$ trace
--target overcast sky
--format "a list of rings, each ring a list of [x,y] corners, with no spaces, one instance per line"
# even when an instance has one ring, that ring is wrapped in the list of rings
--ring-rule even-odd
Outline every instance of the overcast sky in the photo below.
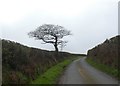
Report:
[[[63,50],[64,51],[75,53],[87,53],[87,49],[88,50],[101,43],[104,42],[105,39],[110,38],[117,35],[118,33],[118,1],[120,0],[0,0],[0,38],[3,38],[9,40],[15,41],[28,46],[33,47],[39,48],[41,49],[54,50],[54,49],[53,45],[47,44],[42,44],[41,45],[42,41],[37,41],[31,38],[30,39],[27,33],[34,30],[39,26],[43,24],[51,24],[60,25],[71,31],[73,35],[66,37],[65,40],[69,41],[67,45]]]

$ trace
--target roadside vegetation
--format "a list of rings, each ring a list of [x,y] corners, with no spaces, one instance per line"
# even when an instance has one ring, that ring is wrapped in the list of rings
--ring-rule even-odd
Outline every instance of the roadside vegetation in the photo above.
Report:
[[[106,73],[107,74],[108,74],[115,78],[120,80],[119,74],[120,72],[118,71],[119,70],[113,67],[107,66],[107,65],[96,62],[89,58],[87,58],[86,61],[91,65],[97,69]]]
[[[102,43],[89,50],[88,49],[87,58],[88,56],[87,61],[95,67],[115,77],[119,79],[120,79],[120,69],[119,71],[120,67],[119,63],[120,61],[120,49],[119,51],[120,47],[120,35],[118,35],[109,39],[107,39]]]
[[[46,71],[43,75],[38,76],[36,80],[32,81],[31,84],[57,84],[57,80],[58,81],[60,76],[64,70],[73,60],[78,59],[73,57],[69,59],[67,59],[65,60],[52,67]]]

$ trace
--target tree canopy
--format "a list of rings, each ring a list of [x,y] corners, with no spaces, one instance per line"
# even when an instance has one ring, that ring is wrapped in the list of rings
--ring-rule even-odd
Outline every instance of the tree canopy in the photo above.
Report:
[[[41,26],[40,26],[34,31],[29,32],[28,35],[31,37],[33,37],[37,40],[41,40],[45,43],[50,43],[54,45],[55,49],[55,51],[59,52],[58,51],[58,45],[65,45],[63,44],[67,43],[67,41],[63,41],[62,38],[65,36],[71,35],[71,33],[68,29],[67,31],[64,27],[57,25],[49,24],[45,24]]]

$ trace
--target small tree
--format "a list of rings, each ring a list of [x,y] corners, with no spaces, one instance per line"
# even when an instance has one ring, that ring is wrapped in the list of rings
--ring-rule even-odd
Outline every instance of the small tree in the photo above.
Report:
[[[28,33],[29,36],[32,37],[33,37],[37,40],[41,40],[45,43],[49,43],[54,45],[56,53],[57,52],[60,51],[58,49],[58,45],[64,45],[62,44],[67,43],[67,41],[63,41],[62,38],[65,36],[71,35],[71,32],[65,29],[64,27],[56,25],[49,24],[45,24],[39,27],[34,31]]]

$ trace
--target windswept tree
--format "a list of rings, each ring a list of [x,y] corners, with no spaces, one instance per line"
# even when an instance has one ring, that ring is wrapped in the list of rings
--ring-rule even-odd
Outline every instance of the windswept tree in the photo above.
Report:
[[[39,27],[34,31],[32,31],[28,33],[29,36],[35,38],[37,40],[41,40],[45,43],[49,43],[54,45],[55,49],[56,52],[60,51],[58,49],[58,45],[61,45],[62,46],[66,44],[67,42],[68,41],[63,41],[62,38],[66,36],[71,35],[71,32],[65,29],[64,27],[56,25],[50,24],[45,24]]]

